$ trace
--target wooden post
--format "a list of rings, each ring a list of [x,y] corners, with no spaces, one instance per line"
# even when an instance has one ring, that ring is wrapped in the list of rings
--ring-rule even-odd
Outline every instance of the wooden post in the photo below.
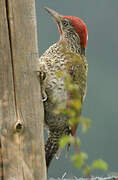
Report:
[[[46,180],[46,172],[44,156],[43,124],[43,105],[41,100],[40,89],[40,85],[35,71],[38,64],[38,59],[37,36],[36,27],[35,4],[35,0],[0,0],[0,180]]]

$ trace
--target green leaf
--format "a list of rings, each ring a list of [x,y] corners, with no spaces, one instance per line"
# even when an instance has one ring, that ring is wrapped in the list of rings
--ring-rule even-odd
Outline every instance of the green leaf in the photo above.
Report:
[[[56,74],[57,78],[61,78],[64,73],[62,72],[64,71],[59,70],[61,71],[57,71]]]
[[[76,138],[72,136],[66,136],[68,135],[64,136],[60,139],[59,144],[61,148],[64,148],[68,143],[78,145],[80,144],[80,139],[78,138]]]
[[[74,142],[74,137],[70,136],[64,136],[60,139],[59,144],[61,148],[63,148],[67,145],[65,144],[72,143]]]
[[[89,127],[90,129],[91,124],[91,120],[87,118],[80,118],[80,122],[82,126],[82,131],[85,133],[88,129]]]
[[[83,171],[83,173],[87,178],[89,174],[90,177],[91,171],[91,170],[89,166],[85,164],[85,166],[82,171]]]
[[[66,109],[64,112],[64,114],[69,116],[70,117],[75,117],[76,116],[76,112],[72,109]]]
[[[73,100],[71,104],[72,104],[72,107],[76,110],[81,110],[82,105],[80,101],[78,99],[74,99],[76,100]]]
[[[78,123],[78,118],[70,118],[68,122],[70,126],[74,125]]]
[[[74,154],[71,158],[71,159],[76,167],[79,168],[80,168],[84,165],[85,161],[88,157],[86,153],[82,152],[79,154]]]
[[[105,171],[108,170],[108,166],[106,162],[101,159],[97,159],[99,160],[94,160],[91,166],[91,168],[92,170],[97,169],[101,169]]]

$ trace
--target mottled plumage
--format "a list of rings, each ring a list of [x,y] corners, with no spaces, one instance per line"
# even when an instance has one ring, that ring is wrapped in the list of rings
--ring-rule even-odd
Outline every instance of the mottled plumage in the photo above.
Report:
[[[73,81],[78,85],[81,98],[81,102],[83,99],[86,93],[87,71],[87,63],[85,53],[85,46],[83,46],[81,39],[82,38],[75,29],[74,25],[70,24],[73,19],[71,15],[71,20],[67,16],[63,16],[58,14],[54,11],[47,8],[47,10],[53,17],[57,23],[60,31],[60,40],[49,48],[40,58],[39,60],[40,64],[40,78],[41,84],[42,96],[44,100],[44,123],[48,130],[48,138],[47,142],[45,146],[46,156],[46,161],[47,167],[48,167],[53,157],[56,153],[59,147],[58,142],[60,137],[71,134],[71,129],[68,125],[68,121],[67,117],[61,114],[54,114],[54,110],[63,104],[66,104],[68,96],[66,89],[65,91],[64,82],[64,78],[63,76],[59,78],[57,76],[57,72],[60,71],[66,71],[67,64],[68,62],[71,58],[68,59],[67,52],[64,51],[63,42],[66,44],[66,48],[71,54],[71,52],[77,56],[78,56],[78,64],[76,65],[72,65],[70,74],[71,74]],[[85,43],[85,38],[84,40],[84,45]],[[82,33],[84,33],[83,30]],[[67,23],[69,24],[64,24]]]

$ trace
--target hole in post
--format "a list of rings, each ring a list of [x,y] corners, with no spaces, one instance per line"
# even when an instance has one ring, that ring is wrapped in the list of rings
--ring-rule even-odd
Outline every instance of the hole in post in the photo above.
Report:
[[[23,126],[22,122],[17,122],[15,126],[16,133],[17,132],[19,133],[22,132],[23,128]]]

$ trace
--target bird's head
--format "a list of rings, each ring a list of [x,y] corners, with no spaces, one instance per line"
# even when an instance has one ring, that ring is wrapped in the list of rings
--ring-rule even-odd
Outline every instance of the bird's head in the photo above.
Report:
[[[83,20],[81,18],[73,16],[65,16],[61,15],[55,11],[49,8],[45,7],[45,9],[53,18],[57,24],[59,29],[60,34],[63,38],[63,33],[64,35],[67,31],[69,32],[70,30],[70,32],[74,31],[79,37],[80,41],[80,45],[85,48],[87,44],[88,35],[87,32],[87,27]]]

